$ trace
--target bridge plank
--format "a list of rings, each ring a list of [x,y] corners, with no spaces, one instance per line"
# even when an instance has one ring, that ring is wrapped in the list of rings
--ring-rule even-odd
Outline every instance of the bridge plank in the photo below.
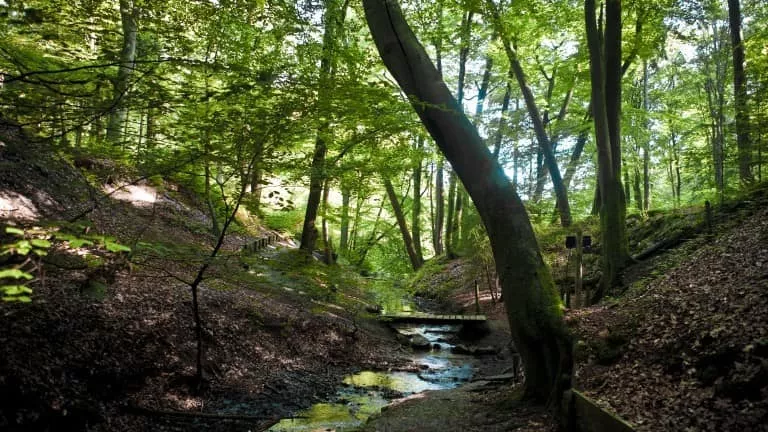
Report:
[[[486,321],[487,317],[484,315],[435,315],[423,313],[394,313],[379,316],[381,320],[403,322],[436,322],[448,323],[455,322],[457,323],[475,321]]]

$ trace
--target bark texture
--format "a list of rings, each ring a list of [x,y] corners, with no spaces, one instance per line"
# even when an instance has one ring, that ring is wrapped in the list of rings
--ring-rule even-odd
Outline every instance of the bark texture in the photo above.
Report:
[[[626,215],[626,203],[621,181],[621,146],[620,133],[622,65],[621,60],[621,0],[607,0],[605,11],[605,31],[602,35],[596,19],[594,0],[585,0],[585,14],[587,37],[590,54],[590,69],[593,117],[595,124],[595,133],[598,156],[598,174],[599,210],[603,245],[602,252],[602,281],[592,300],[594,303],[613,287],[620,284],[622,272],[629,259],[629,254],[625,223]]]
[[[423,265],[423,261],[417,254],[414,248],[414,243],[406,223],[405,217],[397,196],[390,180],[385,178],[384,181],[385,188],[403,238],[406,250],[408,255],[413,269],[418,270]]]
[[[487,228],[501,282],[513,338],[526,368],[526,396],[541,402],[559,403],[562,393],[570,384],[572,343],[562,319],[561,303],[549,270],[541,256],[533,230],[522,202],[500,166],[491,155],[475,128],[464,114],[405,20],[397,3],[393,0],[363,0],[365,15],[375,43],[386,65],[412,103],[413,107],[465,186]]]
[[[127,111],[124,105],[130,82],[135,67],[138,27],[137,21],[138,11],[134,4],[133,0],[119,0],[123,37],[120,55],[120,63],[117,76],[114,82],[113,101],[112,111],[110,113],[107,128],[107,139],[110,144],[115,145],[121,144],[122,127],[126,120]]]
[[[755,181],[751,171],[752,158],[749,131],[749,120],[745,66],[745,53],[741,28],[741,9],[739,0],[728,0],[729,23],[732,47],[733,75],[735,118],[740,179],[742,183],[749,184]]]

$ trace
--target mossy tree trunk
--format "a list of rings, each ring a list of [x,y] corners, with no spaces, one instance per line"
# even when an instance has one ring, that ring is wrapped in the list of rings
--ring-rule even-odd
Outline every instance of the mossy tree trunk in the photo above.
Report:
[[[572,367],[572,343],[562,318],[562,305],[548,267],[542,259],[534,233],[523,204],[499,163],[495,161],[476,129],[462,112],[457,101],[451,94],[422,46],[406,22],[396,0],[363,0],[367,21],[375,42],[384,62],[403,90],[409,97],[415,110],[441,150],[454,167],[456,173],[463,182],[487,229],[501,282],[513,338],[526,368],[526,397],[543,403],[548,401],[555,405],[559,403],[564,389],[569,386]]]
[[[620,283],[622,271],[630,259],[625,225],[626,213],[626,201],[622,183],[621,132],[620,127],[621,105],[621,80],[623,72],[621,60],[621,0],[607,0],[605,8],[605,18],[604,25],[597,26],[595,0],[585,0],[585,12],[587,39],[590,55],[590,70],[592,94],[592,106],[598,157],[598,175],[599,207],[602,241],[602,267],[603,273],[601,283],[591,301],[597,301],[613,287]],[[600,33],[604,26],[604,33]]]

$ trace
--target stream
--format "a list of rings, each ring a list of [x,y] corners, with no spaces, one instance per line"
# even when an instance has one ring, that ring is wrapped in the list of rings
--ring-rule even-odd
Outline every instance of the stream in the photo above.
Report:
[[[462,325],[397,324],[392,326],[400,333],[407,336],[421,335],[429,341],[432,347],[429,351],[415,351],[411,356],[412,362],[418,366],[419,372],[389,371],[364,371],[345,377],[337,392],[326,401],[317,403],[305,410],[295,413],[295,418],[285,418],[268,430],[276,432],[301,431],[353,431],[365,423],[370,416],[376,414],[393,400],[428,390],[438,390],[455,388],[471,379],[474,372],[474,357],[452,353],[453,343],[457,341],[456,334]]]

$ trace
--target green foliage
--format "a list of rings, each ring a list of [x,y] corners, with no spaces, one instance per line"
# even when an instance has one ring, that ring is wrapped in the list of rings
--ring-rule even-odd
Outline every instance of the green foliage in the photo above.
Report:
[[[304,215],[304,210],[300,208],[296,208],[288,210],[279,210],[265,211],[263,221],[266,227],[273,230],[290,234],[297,238],[300,236]]]
[[[30,294],[34,291],[27,285],[35,279],[33,274],[39,267],[39,259],[47,254],[47,249],[52,245],[47,239],[38,237],[47,234],[42,230],[23,230],[13,227],[6,227],[4,232],[14,239],[0,247],[0,255],[4,260],[4,264],[0,262],[0,300],[7,301],[31,302]]]

